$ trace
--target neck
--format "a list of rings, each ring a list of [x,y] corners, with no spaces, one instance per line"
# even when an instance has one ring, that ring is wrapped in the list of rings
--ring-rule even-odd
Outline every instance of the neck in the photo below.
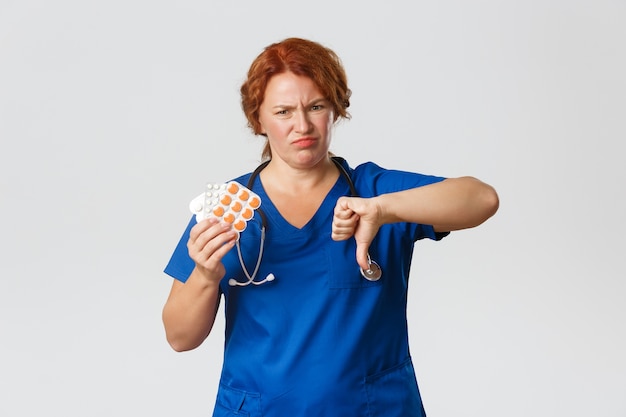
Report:
[[[260,174],[261,179],[265,187],[274,189],[292,195],[299,195],[310,191],[316,189],[321,186],[327,188],[329,183],[334,184],[339,174],[338,169],[328,155],[312,167],[304,168],[299,168],[293,167],[283,161],[277,160],[271,160],[267,166]]]

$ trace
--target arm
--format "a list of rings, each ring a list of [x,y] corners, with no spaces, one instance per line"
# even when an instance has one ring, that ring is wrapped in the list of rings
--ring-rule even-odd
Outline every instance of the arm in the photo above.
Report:
[[[339,199],[335,208],[331,237],[335,240],[345,240],[354,235],[357,242],[357,261],[362,268],[367,268],[367,249],[382,224],[398,222],[408,222],[432,225],[435,231],[442,232],[471,228],[479,225],[495,214],[499,206],[499,198],[493,187],[473,177],[448,178],[440,182],[399,192],[385,194],[370,198],[343,197]]]
[[[380,225],[402,221],[432,225],[437,232],[444,232],[471,228],[479,225],[495,214],[499,206],[498,195],[492,187],[473,177],[462,177],[458,178],[450,178],[440,182],[400,192],[381,195],[377,197],[380,208]]]
[[[174,350],[179,351],[191,350],[199,346],[209,334],[212,328],[219,305],[219,283],[225,273],[225,269],[221,261],[223,257],[234,245],[237,235],[230,229],[230,225],[219,223],[213,218],[199,223],[191,229],[188,244],[189,255],[197,264],[185,284],[175,279],[168,298],[163,309],[162,317],[166,333],[167,340]]]

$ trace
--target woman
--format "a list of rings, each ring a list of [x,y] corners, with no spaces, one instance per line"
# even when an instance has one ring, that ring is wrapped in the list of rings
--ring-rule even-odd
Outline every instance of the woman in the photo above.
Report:
[[[266,227],[263,237],[256,221],[239,236],[228,223],[209,218],[198,222],[192,219],[164,272],[175,278],[162,314],[168,342],[177,352],[197,348],[211,332],[222,295],[225,301],[226,330],[224,361],[214,416],[244,415],[257,416],[425,416],[409,352],[406,313],[406,299],[410,265],[415,241],[425,238],[439,240],[452,231],[478,226],[496,212],[499,198],[492,187],[472,177],[446,178],[384,169],[369,161],[352,169],[344,159],[333,157],[329,151],[333,126],[338,120],[349,117],[350,91],[342,64],[333,51],[317,43],[297,38],[290,38],[267,47],[253,62],[241,90],[242,107],[254,134],[265,136],[264,165],[253,175],[249,173],[236,179],[261,197]],[[243,286],[261,257],[253,285]]]

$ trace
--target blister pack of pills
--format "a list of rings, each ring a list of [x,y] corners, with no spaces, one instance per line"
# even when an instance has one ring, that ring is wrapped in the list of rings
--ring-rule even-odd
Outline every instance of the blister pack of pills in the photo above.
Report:
[[[196,221],[200,221],[210,217],[215,217],[222,221],[232,224],[234,230],[240,233],[244,231],[249,220],[253,218],[255,210],[259,208],[261,204],[261,200],[259,196],[251,190],[235,181],[225,183],[208,183],[204,192],[190,202],[189,207],[191,211],[196,217]]]

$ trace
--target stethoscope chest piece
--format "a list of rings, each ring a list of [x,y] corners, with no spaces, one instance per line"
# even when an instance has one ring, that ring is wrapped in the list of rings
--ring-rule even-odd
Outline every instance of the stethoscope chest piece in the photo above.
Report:
[[[368,256],[369,269],[365,270],[360,268],[361,275],[366,279],[370,281],[378,281],[382,275],[382,271],[379,265]]]

